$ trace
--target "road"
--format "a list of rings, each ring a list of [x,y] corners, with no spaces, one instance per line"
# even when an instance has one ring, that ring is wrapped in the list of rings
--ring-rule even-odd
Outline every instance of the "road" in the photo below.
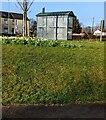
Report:
[[[104,118],[104,110],[105,104],[101,103],[103,104],[72,104],[66,105],[68,104],[64,105],[50,105],[46,106],[40,105],[20,105],[4,106],[2,108],[2,117],[5,118]]]

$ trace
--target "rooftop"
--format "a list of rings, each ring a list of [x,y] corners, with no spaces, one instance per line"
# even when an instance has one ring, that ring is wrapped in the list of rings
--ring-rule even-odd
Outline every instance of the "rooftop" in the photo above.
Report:
[[[23,14],[18,13],[8,12],[0,11],[0,17],[3,18],[18,19],[22,20],[23,18]],[[28,17],[27,20],[29,20]]]
[[[42,12],[37,14],[36,16],[54,16],[65,15],[69,15],[74,17],[75,16],[73,12],[71,11],[61,11],[59,12]]]

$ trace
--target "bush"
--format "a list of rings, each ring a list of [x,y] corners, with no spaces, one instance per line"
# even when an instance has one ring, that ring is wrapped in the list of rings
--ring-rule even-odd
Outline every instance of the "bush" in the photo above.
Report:
[[[5,44],[10,44],[11,42],[11,40],[7,39],[2,39],[2,43]]]
[[[26,45],[35,45],[37,48],[37,46],[42,47],[55,47],[59,46],[67,48],[73,48],[78,47],[79,48],[83,46],[79,45],[73,44],[72,43],[68,41],[64,41],[60,42],[62,41],[50,40],[45,40],[33,39],[29,37],[30,38],[25,38],[19,37],[21,38],[17,37],[19,38],[3,38],[2,40],[2,44],[11,44]]]

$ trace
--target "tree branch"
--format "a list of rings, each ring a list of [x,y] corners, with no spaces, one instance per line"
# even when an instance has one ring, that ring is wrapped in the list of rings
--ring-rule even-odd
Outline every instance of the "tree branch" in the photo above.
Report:
[[[24,9],[20,2],[17,0],[16,0],[23,11],[24,11]]]
[[[35,0],[32,0],[32,1],[27,9],[27,12],[29,10],[34,1]]]

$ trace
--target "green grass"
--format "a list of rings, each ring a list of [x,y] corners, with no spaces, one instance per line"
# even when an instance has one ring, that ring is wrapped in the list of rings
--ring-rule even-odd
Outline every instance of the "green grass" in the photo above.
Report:
[[[36,47],[33,45],[9,45],[11,44],[2,45],[2,50],[3,54],[2,63],[3,68],[2,71],[2,86],[3,96],[2,94],[3,99],[2,102],[7,105],[10,104],[53,104],[76,103],[99,102],[100,102],[104,100],[104,43],[102,42],[75,41],[70,42],[74,44],[83,46],[84,47],[66,48],[60,46],[54,47]]]

